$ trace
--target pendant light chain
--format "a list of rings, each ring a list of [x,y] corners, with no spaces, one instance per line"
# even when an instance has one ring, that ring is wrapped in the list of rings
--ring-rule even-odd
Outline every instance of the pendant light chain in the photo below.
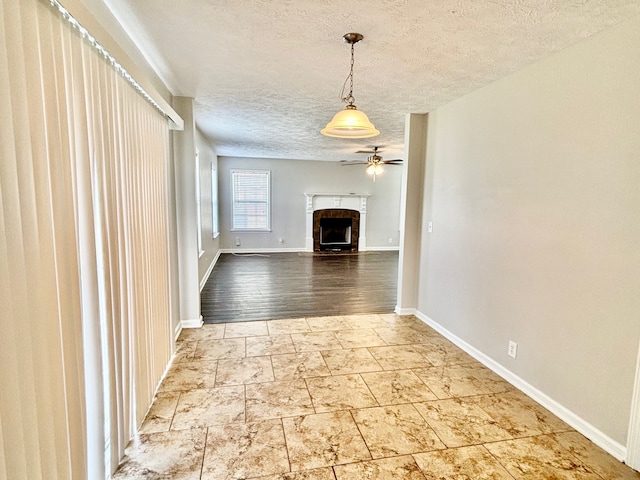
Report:
[[[353,81],[354,59],[354,49],[355,43],[351,43],[351,50],[350,73],[349,75],[350,79],[350,86],[349,95],[342,100],[346,102],[346,103],[350,103],[348,104],[352,106],[355,100],[353,96]]]
[[[346,42],[350,43],[351,48],[350,70],[348,75],[345,79],[340,95],[340,99],[344,102],[348,104],[349,106],[353,106],[355,99],[353,95],[353,77],[354,65],[355,61],[354,58],[354,54],[355,44],[361,40],[362,36],[359,34],[351,33],[353,34],[347,34],[343,37]],[[345,97],[345,91],[347,84],[349,81],[349,92]]]

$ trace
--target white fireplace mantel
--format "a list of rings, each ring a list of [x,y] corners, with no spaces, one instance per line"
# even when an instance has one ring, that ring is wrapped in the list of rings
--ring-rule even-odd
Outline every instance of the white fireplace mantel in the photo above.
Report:
[[[306,251],[313,251],[313,212],[320,209],[337,208],[356,210],[360,211],[360,219],[358,245],[359,250],[366,250],[366,228],[367,200],[370,194],[358,193],[304,193],[306,200]]]

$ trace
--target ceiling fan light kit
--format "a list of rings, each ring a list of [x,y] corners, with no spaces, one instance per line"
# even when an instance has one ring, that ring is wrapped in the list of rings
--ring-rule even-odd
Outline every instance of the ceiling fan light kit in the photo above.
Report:
[[[367,165],[366,169],[366,173],[372,176],[374,182],[377,175],[381,175],[384,171],[383,165],[401,165],[404,160],[400,159],[384,160],[382,156],[377,154],[382,151],[380,146],[372,146],[372,150],[359,150],[355,153],[370,153],[371,155],[367,157],[367,161],[348,161],[344,160],[340,162],[343,166],[350,165]]]
[[[384,172],[384,168],[379,164],[372,164],[367,167],[366,171],[369,175],[373,175],[373,176],[382,174]]]
[[[351,44],[351,57],[350,72],[346,80],[350,81],[350,88],[348,94],[341,99],[347,104],[344,110],[339,111],[320,133],[326,136],[340,138],[368,138],[376,136],[380,133],[370,121],[365,113],[358,110],[354,104],[355,100],[353,96],[353,77],[354,55],[354,45],[364,38],[360,33],[348,33],[343,36],[344,41]]]

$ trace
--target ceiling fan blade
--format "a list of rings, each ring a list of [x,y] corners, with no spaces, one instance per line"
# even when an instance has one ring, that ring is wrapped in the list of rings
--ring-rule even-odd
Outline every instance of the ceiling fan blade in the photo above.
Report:
[[[377,153],[373,150],[359,150],[354,153],[357,153],[373,154]],[[380,150],[377,151],[380,152]]]
[[[369,163],[367,162],[357,161],[353,161],[344,160],[340,161],[340,163],[341,166],[360,165],[365,165]]]
[[[388,145],[366,145],[365,148],[372,149],[378,149],[376,150],[381,151],[386,148],[387,148]]]
[[[382,163],[389,164],[398,164],[403,162],[403,159],[393,159],[391,160],[383,160]]]

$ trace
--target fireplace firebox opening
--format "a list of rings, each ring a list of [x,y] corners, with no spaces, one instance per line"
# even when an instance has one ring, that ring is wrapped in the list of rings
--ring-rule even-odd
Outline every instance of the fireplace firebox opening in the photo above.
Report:
[[[320,221],[320,242],[321,250],[323,247],[332,248],[337,248],[342,249],[346,246],[351,247],[351,226],[352,220],[343,218],[322,218]]]
[[[360,212],[355,210],[341,209],[324,209],[314,211],[313,219],[314,233],[314,251],[358,251],[358,243]]]

